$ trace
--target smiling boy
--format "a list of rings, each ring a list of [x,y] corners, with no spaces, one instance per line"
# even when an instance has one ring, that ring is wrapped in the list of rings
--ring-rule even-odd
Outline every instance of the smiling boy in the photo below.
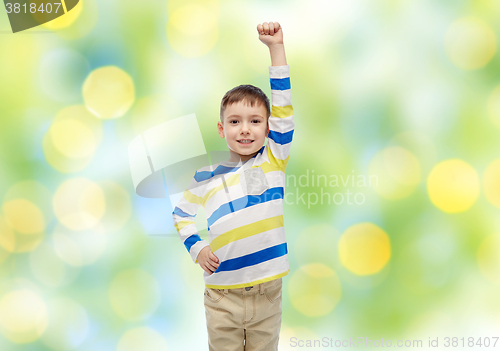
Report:
[[[269,69],[272,99],[272,107],[264,93],[259,88],[249,85],[240,85],[227,92],[222,99],[217,133],[226,140],[230,154],[229,160],[199,169],[173,212],[174,223],[185,246],[195,263],[199,263],[204,272],[205,290],[205,306],[210,350],[277,350],[281,323],[282,305],[282,277],[289,273],[289,267],[283,215],[283,200],[286,170],[294,128],[289,69],[286,60],[281,26],[276,21],[257,25],[260,40],[269,47],[272,65]],[[207,217],[209,243],[199,237],[194,220],[199,206],[204,206]],[[268,144],[264,145],[267,136]]]
[[[221,111],[220,120],[218,123],[218,131],[221,138],[225,138],[230,152],[231,157],[229,161],[235,162],[248,160],[258,152],[264,143],[269,131],[268,122],[268,117],[270,113],[267,108],[269,103],[266,95],[259,89],[250,85],[241,85],[227,92],[221,103]]]

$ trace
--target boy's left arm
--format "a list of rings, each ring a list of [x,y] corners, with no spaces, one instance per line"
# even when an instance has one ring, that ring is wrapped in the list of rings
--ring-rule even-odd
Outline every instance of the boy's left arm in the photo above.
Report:
[[[293,108],[291,104],[291,91],[290,76],[285,54],[282,29],[278,22],[265,23],[258,25],[259,39],[269,47],[272,65],[269,69],[272,99],[271,114],[269,118],[268,150],[268,154],[270,161],[277,165],[284,173],[289,158],[294,129]]]

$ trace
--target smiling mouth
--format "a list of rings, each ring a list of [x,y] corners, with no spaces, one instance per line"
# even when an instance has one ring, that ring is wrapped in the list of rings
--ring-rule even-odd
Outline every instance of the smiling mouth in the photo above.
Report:
[[[243,139],[241,140],[237,140],[238,143],[242,144],[246,144],[246,145],[250,144],[254,142],[254,140],[247,139]]]

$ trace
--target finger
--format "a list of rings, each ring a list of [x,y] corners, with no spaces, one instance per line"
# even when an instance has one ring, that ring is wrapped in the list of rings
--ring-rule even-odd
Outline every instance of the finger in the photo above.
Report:
[[[204,263],[205,266],[212,271],[213,271],[217,268],[213,265],[215,264],[209,257]]]
[[[275,33],[276,32],[278,32],[281,27],[279,23],[278,22],[274,22]]]
[[[207,269],[209,274],[214,274],[212,273],[216,270],[215,267],[213,267],[207,260],[206,267]]]
[[[263,25],[264,32],[266,35],[269,34],[269,24],[266,22],[264,22]]]
[[[271,22],[269,24],[269,32],[271,36],[273,36],[275,32],[274,31],[274,24],[275,23]]]
[[[211,260],[208,260],[212,266],[213,267],[216,269],[219,268],[219,261],[218,261],[217,257],[213,256],[217,259],[217,261],[213,261],[215,260],[212,258],[209,259]]]
[[[213,273],[209,270],[209,269],[204,266],[201,266],[204,271],[210,275]]]
[[[217,268],[216,267],[212,267],[214,266],[210,263],[207,263],[206,266],[207,268],[210,272],[210,274],[214,273]]]
[[[216,256],[211,252],[210,251],[210,255],[209,257],[215,262],[219,262],[218,257]]]
[[[212,261],[209,263],[216,269],[218,268],[220,264],[218,262]]]
[[[257,29],[260,35],[263,35],[264,34],[264,30],[262,25],[260,23],[257,27]]]

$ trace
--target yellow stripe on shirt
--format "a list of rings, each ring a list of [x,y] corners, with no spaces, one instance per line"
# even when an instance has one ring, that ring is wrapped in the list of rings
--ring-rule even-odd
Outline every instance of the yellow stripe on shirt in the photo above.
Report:
[[[272,217],[242,226],[228,231],[220,235],[213,239],[210,245],[212,252],[214,252],[224,246],[232,242],[245,238],[270,230],[284,226],[283,214],[278,216]]]
[[[178,231],[180,230],[184,227],[188,225],[195,224],[195,222],[193,221],[185,220],[181,220],[183,221],[179,221],[176,225],[175,223],[175,227]]]
[[[203,199],[202,197],[197,196],[189,191],[190,190],[185,190],[184,194],[183,195],[186,200],[191,203],[197,204],[201,204]]]
[[[284,118],[289,117],[293,115],[293,109],[292,105],[287,105],[289,106],[272,106],[271,111],[271,116],[275,117]]]
[[[216,285],[206,284],[207,289],[208,288],[217,289],[234,289],[241,288],[249,286],[254,286],[260,284],[277,279],[278,279],[286,275],[290,272],[289,268],[288,270],[284,272],[270,277],[257,280],[248,283],[231,285]]]
[[[286,167],[290,156],[289,156],[285,159],[284,160],[276,158],[272,153],[270,147],[267,148],[267,153],[270,163],[275,165],[280,171],[285,172]]]

